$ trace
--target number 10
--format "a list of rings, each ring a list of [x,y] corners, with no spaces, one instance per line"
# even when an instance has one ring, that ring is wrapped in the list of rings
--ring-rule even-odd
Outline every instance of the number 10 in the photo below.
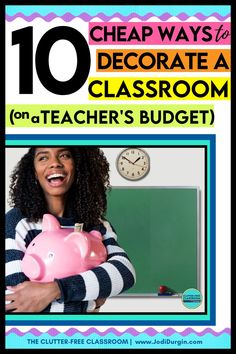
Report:
[[[74,93],[82,87],[88,76],[90,68],[90,53],[88,45],[85,39],[81,33],[75,29],[67,26],[58,26],[47,31],[40,40],[36,49],[35,60],[35,66],[38,77],[43,86],[49,91],[55,94],[62,95],[66,95]],[[29,26],[12,32],[12,45],[19,44],[19,90],[20,94],[33,94],[33,27]],[[63,39],[69,41],[74,46],[77,57],[77,63],[74,75],[68,81],[58,81],[52,74],[49,65],[49,53],[54,43]]]

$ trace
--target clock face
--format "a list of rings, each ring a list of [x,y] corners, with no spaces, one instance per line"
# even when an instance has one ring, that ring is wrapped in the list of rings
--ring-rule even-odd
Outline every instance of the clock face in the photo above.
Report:
[[[142,178],[148,174],[150,167],[150,160],[148,154],[144,150],[137,148],[128,148],[124,150],[123,150],[118,157],[117,162],[117,169],[121,176],[129,180],[138,180]]]

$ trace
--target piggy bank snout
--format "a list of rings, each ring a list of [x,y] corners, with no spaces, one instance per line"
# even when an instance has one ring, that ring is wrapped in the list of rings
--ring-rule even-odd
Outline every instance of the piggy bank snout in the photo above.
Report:
[[[22,270],[25,274],[26,276],[32,280],[39,280],[43,277],[44,271],[44,265],[43,263],[37,255],[31,254],[25,254],[25,255],[22,261]]]

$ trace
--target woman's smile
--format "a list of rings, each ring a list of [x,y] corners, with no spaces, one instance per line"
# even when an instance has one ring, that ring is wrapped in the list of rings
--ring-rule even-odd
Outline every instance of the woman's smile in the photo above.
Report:
[[[35,172],[35,176],[43,190],[46,197],[59,196],[64,197],[70,188],[74,180],[74,174],[75,170],[73,156],[68,148],[46,148],[42,147],[36,149],[34,162]]]
[[[62,184],[66,181],[65,177],[66,179],[66,175],[65,173],[57,172],[53,172],[51,173],[47,176],[46,177],[46,178],[48,182],[51,187],[58,187],[62,185],[64,185]]]

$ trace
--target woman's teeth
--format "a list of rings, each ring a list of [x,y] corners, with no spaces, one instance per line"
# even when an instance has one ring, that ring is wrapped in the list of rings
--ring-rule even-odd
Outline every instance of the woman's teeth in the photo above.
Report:
[[[51,179],[55,179],[60,178],[61,179],[62,177],[62,180],[65,176],[62,174],[53,174],[47,177],[47,178],[50,182]]]

